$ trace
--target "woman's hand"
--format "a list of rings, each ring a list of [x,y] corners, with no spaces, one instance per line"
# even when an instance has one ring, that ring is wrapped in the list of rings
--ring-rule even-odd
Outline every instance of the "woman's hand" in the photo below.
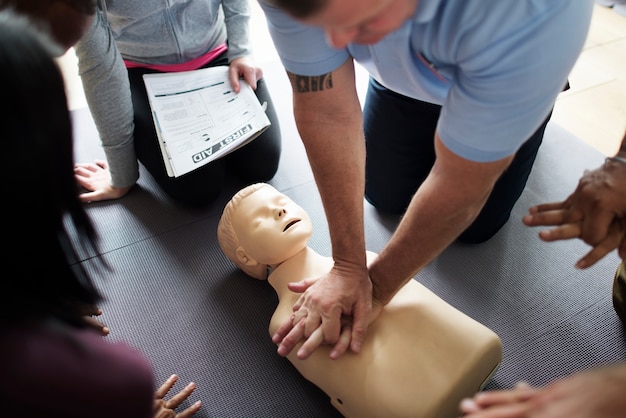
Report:
[[[80,186],[88,191],[80,194],[79,198],[83,203],[87,203],[95,201],[111,200],[118,199],[124,196],[130,191],[131,187],[126,187],[120,188],[112,186],[110,174],[107,163],[101,160],[91,163],[86,163],[76,164],[74,170],[76,180]]]
[[[188,418],[194,415],[201,407],[201,401],[197,401],[183,411],[176,413],[175,410],[178,407],[189,397],[196,387],[195,383],[191,382],[184,388],[170,399],[166,401],[164,398],[178,380],[178,376],[174,374],[169,377],[155,393],[154,416],[156,418]]]
[[[257,81],[263,77],[263,73],[261,68],[256,66],[252,59],[248,57],[241,57],[232,61],[229,66],[229,76],[231,85],[236,93],[239,93],[240,89],[240,79],[242,78],[251,86],[253,90],[256,90],[257,85]]]

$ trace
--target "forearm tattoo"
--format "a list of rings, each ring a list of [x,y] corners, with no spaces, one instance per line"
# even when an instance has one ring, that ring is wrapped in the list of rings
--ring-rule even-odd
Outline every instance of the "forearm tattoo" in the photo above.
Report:
[[[288,73],[288,74],[292,87],[296,92],[301,93],[321,91],[333,88],[332,73],[329,73],[318,76],[305,76]]]

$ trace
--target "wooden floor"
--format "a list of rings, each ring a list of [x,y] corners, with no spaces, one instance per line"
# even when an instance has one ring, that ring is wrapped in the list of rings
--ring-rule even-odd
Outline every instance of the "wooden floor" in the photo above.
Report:
[[[571,90],[561,94],[557,101],[552,120],[606,155],[613,155],[617,150],[626,129],[626,17],[619,15],[611,9],[596,5],[586,44],[570,77]],[[251,28],[253,35],[252,43],[259,63],[275,57],[275,52],[271,43],[260,8],[254,0]],[[76,61],[73,51],[71,50],[59,60],[67,79],[69,104],[72,109],[86,106],[80,83],[76,70]]]
[[[614,155],[620,144],[626,129],[626,18],[611,9],[596,5],[586,44],[570,76],[571,90],[561,94],[557,101],[552,120],[607,155]]]

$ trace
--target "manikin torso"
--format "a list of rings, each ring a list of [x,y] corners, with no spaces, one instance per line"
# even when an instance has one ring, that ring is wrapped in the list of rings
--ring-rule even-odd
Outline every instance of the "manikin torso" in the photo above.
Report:
[[[425,417],[441,418],[458,416],[458,404],[461,399],[472,395],[481,388],[500,363],[502,354],[500,339],[493,331],[464,314],[442,300],[417,281],[411,279],[384,308],[381,314],[369,327],[366,339],[359,354],[348,352],[337,360],[329,359],[330,346],[321,346],[306,360],[299,360],[296,356],[298,346],[287,357],[304,377],[324,391],[330,398],[332,403],[344,416],[352,418],[379,417]],[[287,283],[303,278],[320,276],[332,268],[332,259],[321,255],[307,247],[299,253],[281,264],[272,271],[268,279],[278,295],[279,304],[270,322],[269,330],[270,336],[292,315],[292,307],[300,295],[287,290]],[[368,253],[370,260],[376,254]]]

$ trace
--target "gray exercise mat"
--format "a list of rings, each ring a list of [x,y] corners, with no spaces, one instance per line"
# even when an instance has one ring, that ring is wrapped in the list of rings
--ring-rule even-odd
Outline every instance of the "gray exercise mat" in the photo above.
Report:
[[[95,274],[105,296],[103,320],[112,328],[108,340],[123,340],[142,351],[153,363],[158,383],[174,372],[180,375],[179,389],[190,380],[198,384],[191,401],[202,400],[203,406],[197,417],[323,417],[338,416],[324,393],[301,377],[288,361],[278,356],[266,330],[278,299],[269,284],[249,278],[235,268],[218,249],[215,231],[223,206],[243,184],[228,184],[216,204],[200,212],[177,208],[160,192],[143,168],[138,186],[120,201],[88,204],[87,208],[102,238],[101,255],[85,254],[82,262]],[[603,156],[555,124],[550,124],[527,186],[507,225],[489,242],[475,246],[454,244],[415,277],[450,304],[496,331],[503,341],[504,360],[487,388],[509,388],[520,380],[539,385],[580,370],[626,360],[626,334],[611,306],[611,282],[619,260],[614,252],[590,269],[579,271],[572,266],[588,249],[580,240],[545,243],[537,238],[538,228],[525,228],[520,219],[533,204],[564,199],[574,189],[583,170],[599,166]],[[321,254],[330,255],[330,244],[323,209],[292,117],[289,87],[282,69],[264,69],[281,119],[284,151],[278,174],[270,183],[307,209],[316,227],[310,245]],[[102,156],[88,110],[73,111],[77,139],[76,161],[88,161]],[[366,242],[369,250],[379,252],[392,233],[398,219],[379,214],[366,203]],[[103,257],[111,270],[95,270],[93,256]]]

